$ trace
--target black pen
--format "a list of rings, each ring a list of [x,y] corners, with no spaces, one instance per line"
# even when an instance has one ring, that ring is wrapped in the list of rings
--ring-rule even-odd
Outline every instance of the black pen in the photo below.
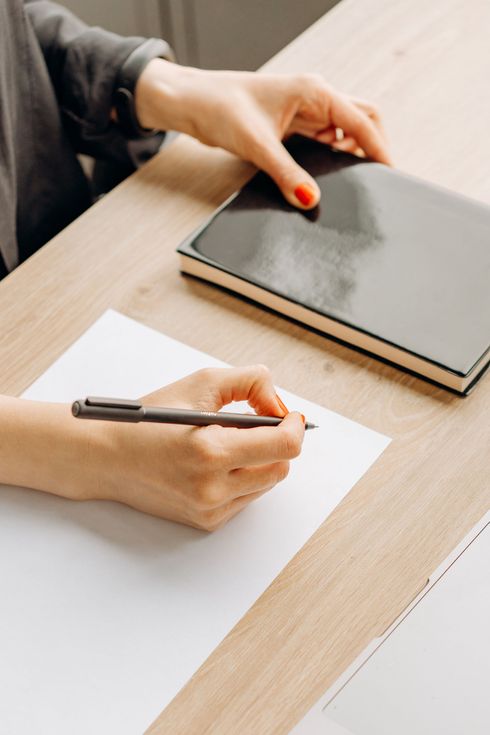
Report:
[[[278,426],[284,419],[277,417],[252,415],[236,413],[197,411],[186,409],[144,406],[136,401],[120,399],[93,397],[88,397],[84,399],[75,401],[72,406],[72,413],[76,418],[136,423],[146,422],[201,426],[216,425],[237,428],[252,428],[264,426]],[[317,428],[315,424],[305,421],[305,430]]]

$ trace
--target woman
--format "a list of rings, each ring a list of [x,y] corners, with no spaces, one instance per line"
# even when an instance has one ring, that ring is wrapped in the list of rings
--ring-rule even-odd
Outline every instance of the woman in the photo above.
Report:
[[[389,156],[378,113],[372,105],[336,92],[319,75],[274,75],[196,70],[173,64],[167,43],[155,39],[121,38],[100,29],[90,29],[66,10],[46,0],[0,0],[0,267],[4,276],[90,205],[92,193],[75,154],[83,152],[131,170],[136,159],[157,151],[163,130],[185,131],[206,144],[225,148],[269,173],[292,206],[307,209],[316,205],[320,196],[316,183],[289,155],[281,141],[293,132],[389,163]],[[285,417],[278,427],[241,430],[216,427],[137,426],[74,421],[67,406],[32,402],[0,396],[0,483],[36,488],[75,499],[109,498],[153,514],[212,531],[286,476],[290,460],[300,452],[304,429],[301,415],[289,412],[276,394],[267,368],[259,367],[201,371],[144,398],[145,403],[217,410],[232,400],[246,400],[259,413]]]

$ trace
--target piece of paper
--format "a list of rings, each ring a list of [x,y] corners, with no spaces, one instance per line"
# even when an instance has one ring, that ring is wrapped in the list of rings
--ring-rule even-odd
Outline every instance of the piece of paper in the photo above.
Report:
[[[297,396],[280,391],[286,404],[320,426],[306,435],[302,455],[294,461],[288,478],[212,535],[145,515],[114,502],[78,503],[30,490],[0,487],[0,730],[11,735],[94,735],[110,733],[134,735],[146,729],[387,446],[390,439]],[[25,398],[65,402],[89,395],[136,398],[200,368],[224,365],[215,359],[167,337],[111,310],[107,312],[25,392]]]

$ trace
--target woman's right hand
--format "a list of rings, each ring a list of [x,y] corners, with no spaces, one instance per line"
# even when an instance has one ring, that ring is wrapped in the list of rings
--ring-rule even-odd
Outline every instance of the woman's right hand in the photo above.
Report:
[[[259,415],[286,416],[279,426],[246,429],[224,428],[219,426],[197,427],[156,424],[133,424],[89,422],[93,427],[90,465],[100,467],[96,488],[81,488],[81,495],[115,500],[147,513],[210,531],[222,525],[246,506],[285,478],[289,469],[289,461],[300,453],[304,434],[304,421],[299,413],[289,413],[276,394],[269,371],[263,366],[201,370],[142,399],[147,405],[216,411],[232,401],[246,400]]]
[[[72,417],[70,406],[0,396],[0,483],[33,488],[76,500],[107,499],[121,502],[143,512],[210,531],[222,525],[247,505],[286,477],[290,461],[300,453],[304,434],[304,420],[299,413],[289,413],[277,395],[267,367],[250,367],[201,370],[142,399],[145,404],[216,411],[231,402],[246,400],[258,414],[285,417],[279,426],[244,429],[224,428],[219,426],[197,427],[157,424],[130,424],[83,420]]]

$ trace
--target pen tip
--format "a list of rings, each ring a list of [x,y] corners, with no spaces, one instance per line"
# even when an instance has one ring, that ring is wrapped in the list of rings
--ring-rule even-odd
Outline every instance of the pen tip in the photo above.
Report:
[[[319,428],[319,426],[314,424],[310,422],[309,421],[306,427],[308,429],[312,429]]]

